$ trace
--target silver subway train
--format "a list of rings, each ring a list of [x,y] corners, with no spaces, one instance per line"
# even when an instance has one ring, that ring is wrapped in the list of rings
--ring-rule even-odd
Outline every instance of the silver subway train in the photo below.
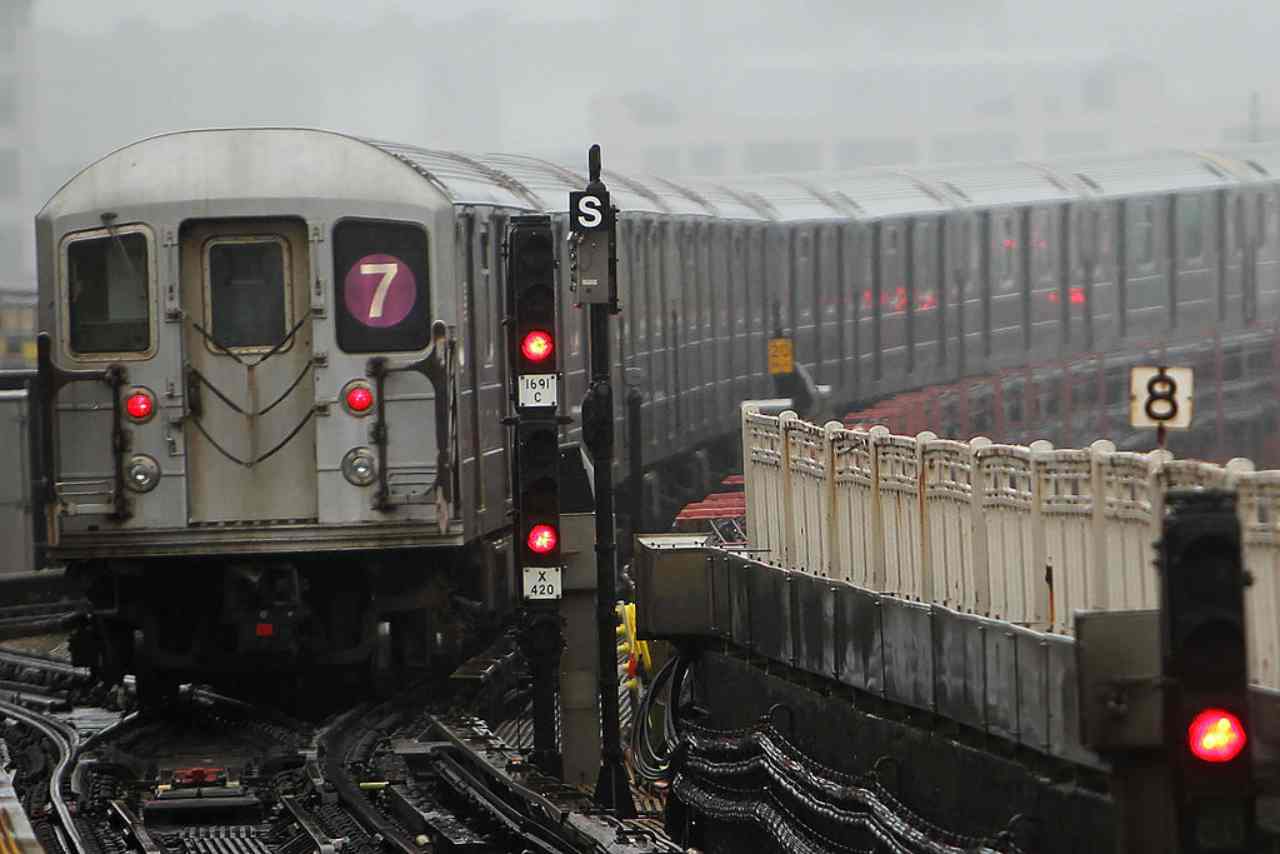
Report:
[[[586,183],[580,173],[524,156],[462,156],[304,128],[181,131],[149,139],[109,154],[70,180],[37,216],[40,333],[32,419],[38,438],[33,483],[40,553],[82,580],[96,611],[72,644],[78,660],[111,675],[133,670],[159,693],[191,675],[372,660],[381,646],[409,664],[456,651],[467,629],[461,615],[503,614],[515,604],[508,553],[507,372],[503,327],[504,235],[511,215],[549,211],[563,239],[567,192]],[[844,403],[1019,365],[1161,341],[1173,344],[1276,321],[1280,297],[1276,145],[1247,150],[725,182],[642,180],[605,173],[620,215],[618,246],[623,312],[613,324],[616,386],[640,393],[643,429],[632,437],[619,416],[620,460],[639,441],[646,471],[678,477],[694,453],[721,447],[738,426],[737,403],[775,394],[766,365],[766,339],[781,331],[794,339],[797,362]],[[574,416],[586,387],[585,316],[574,308],[561,264],[562,412]]]

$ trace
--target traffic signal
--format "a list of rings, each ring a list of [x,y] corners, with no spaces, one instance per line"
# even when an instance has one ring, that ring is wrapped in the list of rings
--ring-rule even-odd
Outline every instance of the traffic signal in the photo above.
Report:
[[[1252,850],[1255,798],[1250,743],[1242,546],[1234,493],[1222,491],[1172,491],[1168,494],[1160,552],[1162,580],[1162,645],[1165,691],[1165,739],[1172,761],[1175,803],[1183,852],[1241,852]]]
[[[513,362],[518,376],[554,376],[558,369],[558,350],[556,338],[556,273],[552,231],[548,217],[522,216],[513,218],[509,237],[510,305],[514,345]],[[542,405],[555,405],[553,399]]]
[[[523,216],[513,218],[508,239],[510,362],[514,367],[516,416],[516,510],[518,522],[516,553],[526,599],[559,599],[561,592],[559,430],[556,409],[558,399],[559,349],[556,334],[556,272],[552,231],[548,216]]]

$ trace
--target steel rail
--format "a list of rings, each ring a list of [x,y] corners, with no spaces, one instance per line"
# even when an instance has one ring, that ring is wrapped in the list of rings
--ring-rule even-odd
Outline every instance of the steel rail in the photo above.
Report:
[[[70,845],[69,851],[79,854],[88,854],[92,851],[81,834],[62,795],[62,786],[68,773],[74,764],[79,740],[74,728],[60,722],[54,722],[40,715],[30,712],[21,706],[0,701],[0,711],[37,731],[56,746],[59,752],[59,759],[50,775],[49,784],[50,803],[58,817],[58,821]]]

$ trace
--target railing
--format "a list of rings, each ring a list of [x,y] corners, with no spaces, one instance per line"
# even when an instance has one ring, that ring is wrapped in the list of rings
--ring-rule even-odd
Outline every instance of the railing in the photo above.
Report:
[[[884,427],[850,430],[834,420],[821,427],[801,421],[791,412],[766,417],[748,403],[742,413],[748,537],[759,559],[797,572],[847,581],[866,589],[1051,632],[1072,634],[1074,611],[1158,608],[1159,589],[1154,552],[1166,490],[1177,487],[1221,487],[1237,491],[1246,567],[1254,582],[1246,589],[1251,682],[1280,689],[1280,471],[1255,472],[1250,461],[1236,458],[1224,466],[1174,459],[1167,452],[1121,453],[1103,439],[1084,449],[1056,449],[1042,440],[1027,446],[993,444],[983,437],[959,443],[924,432],[913,438],[893,435]]]

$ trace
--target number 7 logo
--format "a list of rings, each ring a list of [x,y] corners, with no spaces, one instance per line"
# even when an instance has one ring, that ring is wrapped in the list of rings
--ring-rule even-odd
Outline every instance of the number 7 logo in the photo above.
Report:
[[[378,264],[361,264],[360,273],[366,275],[375,275],[380,274],[382,278],[375,290],[368,314],[369,319],[381,318],[387,294],[399,270],[399,265],[395,263],[382,263]]]

